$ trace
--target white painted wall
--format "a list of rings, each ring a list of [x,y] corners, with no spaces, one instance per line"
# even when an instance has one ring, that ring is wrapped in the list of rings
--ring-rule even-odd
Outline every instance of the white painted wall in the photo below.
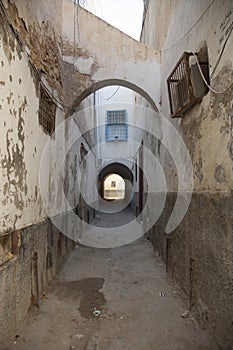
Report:
[[[81,52],[81,56],[73,58],[73,50],[68,54],[65,52],[63,58],[65,62],[74,62],[76,69],[80,72],[84,72],[90,75],[92,83],[99,83],[105,80],[119,80],[133,85],[136,90],[141,89],[147,93],[157,105],[159,103],[160,73],[159,53],[140,43],[83,9],[79,8],[75,11],[75,5],[71,2],[63,1],[63,42],[71,47],[75,44],[76,50]],[[74,12],[76,17],[76,24],[75,28],[70,25],[74,20]],[[79,30],[84,27],[86,30]]]

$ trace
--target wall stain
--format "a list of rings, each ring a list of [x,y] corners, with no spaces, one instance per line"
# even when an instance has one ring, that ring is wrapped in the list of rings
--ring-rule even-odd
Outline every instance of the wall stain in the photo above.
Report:
[[[24,206],[24,195],[27,195],[27,185],[26,178],[27,172],[25,163],[24,158],[24,153],[25,149],[24,142],[25,141],[24,128],[25,123],[22,117],[22,113],[25,109],[27,105],[26,98],[24,100],[19,108],[18,115],[17,142],[15,140],[15,134],[13,129],[8,129],[6,133],[6,147],[7,153],[1,162],[2,169],[5,169],[6,173],[7,181],[3,187],[3,194],[7,197],[9,197],[9,201],[13,196],[13,202],[17,209],[23,210]],[[6,205],[5,201],[3,205]]]
[[[225,180],[225,170],[223,166],[224,165],[218,165],[215,169],[214,176],[215,180],[220,183],[223,183]]]
[[[204,176],[203,173],[203,165],[201,155],[199,157],[199,161],[194,164],[194,172],[197,177],[199,180],[200,183],[202,181]]]

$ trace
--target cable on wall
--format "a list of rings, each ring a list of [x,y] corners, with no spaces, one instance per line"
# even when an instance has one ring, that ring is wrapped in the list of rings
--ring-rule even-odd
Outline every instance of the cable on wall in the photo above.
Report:
[[[199,70],[202,78],[207,87],[214,93],[217,94],[222,94],[226,92],[233,84],[233,80],[226,89],[222,91],[218,91],[211,87],[206,80],[206,78],[205,78],[200,65],[197,57],[195,53],[193,51],[192,53],[195,59]]]
[[[190,28],[182,37],[171,46],[162,50],[162,52],[165,52],[169,50],[174,47],[187,36],[200,21],[203,18],[210,8],[214,3],[217,0],[212,0],[212,1],[206,9],[199,18]]]
[[[216,69],[218,66],[221,59],[227,43],[232,33],[233,28],[233,24],[232,22],[231,28],[227,36],[223,46],[220,53],[217,61],[213,70],[211,74],[211,78],[213,76],[216,70]]]
[[[107,98],[105,98],[102,96],[103,99],[107,101],[108,101],[115,96],[121,87],[120,85],[111,96]]]

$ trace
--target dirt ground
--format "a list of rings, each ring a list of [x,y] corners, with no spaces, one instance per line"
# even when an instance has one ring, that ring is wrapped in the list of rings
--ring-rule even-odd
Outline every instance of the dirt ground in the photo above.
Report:
[[[69,349],[88,350],[182,350],[213,350],[218,349],[208,333],[200,328],[192,317],[180,317],[187,309],[176,286],[167,278],[164,265],[155,254],[149,241],[145,238],[141,238],[135,242],[125,246],[112,249],[102,249],[79,246],[72,252],[58,276],[53,280],[41,301],[39,309],[32,309],[26,325],[15,337],[5,350],[65,350]],[[96,311],[97,316],[93,315],[93,311]]]

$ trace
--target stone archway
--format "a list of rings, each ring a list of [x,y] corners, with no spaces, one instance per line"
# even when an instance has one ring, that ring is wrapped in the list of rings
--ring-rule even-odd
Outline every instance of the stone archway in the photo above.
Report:
[[[105,87],[118,85],[119,86],[125,87],[139,94],[147,100],[153,109],[158,113],[158,109],[152,97],[144,90],[138,86],[127,81],[118,79],[108,79],[106,80],[100,81],[95,83],[81,93],[80,94],[75,100],[72,105],[71,110],[70,108],[69,114],[73,114],[78,106],[79,106],[81,102],[91,94]]]
[[[128,204],[129,203],[132,196],[133,185],[134,177],[132,172],[127,166],[122,163],[118,162],[112,162],[111,164],[105,165],[99,173],[98,180],[98,188],[99,194],[101,198],[104,198],[104,181],[108,175],[112,174],[116,174],[122,177],[125,182],[125,200]]]

